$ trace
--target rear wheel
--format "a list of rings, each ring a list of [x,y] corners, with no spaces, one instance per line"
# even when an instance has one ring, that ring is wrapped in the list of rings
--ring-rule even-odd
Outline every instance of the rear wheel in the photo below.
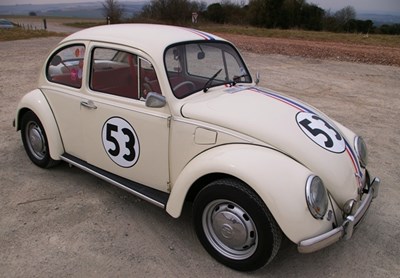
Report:
[[[23,115],[21,123],[21,135],[24,147],[27,154],[33,163],[40,167],[44,168],[48,168],[58,163],[50,157],[47,137],[43,126],[36,114],[31,111],[28,111]]]
[[[268,209],[256,193],[251,190],[243,182],[233,179],[221,179],[211,183],[199,192],[194,202],[194,224],[197,235],[204,248],[218,261],[233,269],[244,271],[250,271],[258,269],[271,261],[277,253],[280,246],[282,235],[281,231]]]

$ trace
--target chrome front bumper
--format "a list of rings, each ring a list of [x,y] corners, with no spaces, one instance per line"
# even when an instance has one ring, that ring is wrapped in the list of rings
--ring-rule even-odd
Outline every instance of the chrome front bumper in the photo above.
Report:
[[[361,204],[355,213],[352,215],[347,216],[345,220],[342,225],[328,232],[306,240],[301,241],[298,245],[298,251],[301,253],[309,253],[317,251],[326,247],[342,239],[347,240],[351,238],[355,227],[361,220],[366,213],[373,199],[377,197],[379,189],[380,181],[379,177],[374,179],[368,188],[368,192],[363,195],[363,199]]]

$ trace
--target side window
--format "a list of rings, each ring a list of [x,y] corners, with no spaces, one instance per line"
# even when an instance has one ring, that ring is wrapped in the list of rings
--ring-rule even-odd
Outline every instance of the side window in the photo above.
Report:
[[[152,64],[148,61],[142,58],[139,58],[140,75],[140,79],[141,97],[145,99],[148,93],[151,92],[155,92],[159,94],[161,94],[161,90],[156,73],[154,69]]]
[[[61,84],[69,86],[76,88],[80,88],[82,84],[82,78],[84,59],[85,49],[85,45],[73,45],[62,49],[54,54],[47,65],[46,71],[47,79],[52,82]]]
[[[176,46],[178,47],[170,48],[165,54],[165,60],[166,68],[169,73],[180,73],[182,70],[181,64],[182,60],[182,57],[181,52],[184,50],[182,46],[180,47]]]
[[[97,91],[110,94],[135,99],[139,99],[138,88],[138,75],[137,56],[133,54],[113,49],[103,48],[95,48],[92,53],[91,75],[89,84],[91,89]]]

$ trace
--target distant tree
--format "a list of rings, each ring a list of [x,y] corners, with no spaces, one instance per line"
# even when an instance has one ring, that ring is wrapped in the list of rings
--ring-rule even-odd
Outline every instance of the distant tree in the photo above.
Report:
[[[372,20],[365,20],[362,28],[364,29],[360,30],[360,32],[366,33],[373,32],[375,28],[374,24]]]
[[[321,30],[323,26],[323,20],[325,11],[316,5],[307,3],[306,0],[250,0],[248,7],[248,21],[252,25],[269,28],[300,28],[310,30]]]
[[[37,16],[36,12],[32,11],[30,13],[29,11],[29,16]]]
[[[347,31],[349,32],[358,33],[365,33],[365,34],[369,33],[374,30],[373,22],[370,20],[361,20],[351,19],[348,23]]]
[[[243,2],[240,4],[231,2],[231,0],[221,0],[221,5],[223,9],[224,15],[224,21],[225,23],[238,24],[243,24],[247,23],[246,20],[246,7]]]
[[[208,19],[209,20],[216,23],[224,23],[225,19],[225,15],[224,10],[221,4],[219,3],[213,3],[207,7],[206,15]]]
[[[388,25],[390,24],[385,24],[381,26],[380,26],[378,30],[378,32],[382,34],[393,35],[400,35],[400,24],[396,24]]]
[[[325,13],[325,11],[316,5],[314,4],[309,4],[305,3],[302,8],[301,11],[301,23],[300,27],[304,29],[309,30],[319,31],[323,29],[323,20]]]
[[[248,15],[248,19],[250,24],[254,26],[261,27],[265,27],[266,23],[266,20],[264,14],[264,10],[266,9],[265,4],[267,3],[263,0],[249,0]]]
[[[356,17],[356,12],[353,6],[347,6],[343,8],[335,13],[334,16],[336,20],[340,30],[338,31],[349,31],[349,25],[350,21],[355,19]]]
[[[176,23],[180,24],[191,20],[192,12],[200,12],[205,9],[206,5],[205,2],[201,2],[185,0],[151,0],[150,3],[145,5],[142,10],[140,16],[144,18],[150,18],[153,20],[160,20],[166,22],[172,23]]]
[[[283,12],[282,14],[282,9],[284,0],[265,0],[266,2],[266,7],[265,14],[267,18],[267,27],[270,28],[276,28],[281,27],[284,23],[285,18]]]
[[[322,22],[325,11],[316,5],[314,4],[309,4],[304,0],[284,0],[282,7],[280,11],[279,26],[277,27],[284,28],[299,28],[309,30],[322,30]]]
[[[323,30],[331,32],[337,32],[339,31],[339,27],[336,19],[329,9],[326,11],[322,21],[323,26]]]
[[[288,28],[299,27],[301,24],[301,14],[305,4],[306,4],[305,0],[284,0],[281,13],[281,20],[282,28]]]
[[[112,24],[121,22],[123,13],[124,13],[124,9],[123,8],[117,0],[105,0],[103,4],[102,3],[103,9],[103,14],[110,22]]]
[[[248,12],[249,22],[253,25],[261,27],[272,28],[282,27],[285,21],[285,17],[282,11],[284,0],[250,0],[249,3]]]

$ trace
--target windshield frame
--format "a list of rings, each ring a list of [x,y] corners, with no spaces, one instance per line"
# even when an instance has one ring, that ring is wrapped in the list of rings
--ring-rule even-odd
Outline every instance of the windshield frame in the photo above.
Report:
[[[165,49],[163,57],[166,75],[172,92],[176,98],[181,99],[202,91],[206,92],[210,88],[223,85],[235,86],[238,83],[244,83],[249,84],[253,83],[251,75],[242,57],[234,45],[226,41],[214,40],[197,40],[195,41],[186,41],[170,45]],[[206,56],[208,49],[222,51],[219,58],[223,62],[210,65],[215,68],[210,69],[206,63],[203,67],[199,66],[199,70],[207,71],[203,75],[197,74],[191,70],[193,65],[188,62],[193,54],[193,49],[190,54],[190,47],[197,49],[197,61],[203,60]],[[230,71],[236,71],[237,74],[233,75]],[[221,68],[221,73],[214,76]],[[175,64],[178,66],[170,69]],[[231,60],[227,62],[227,56]]]

